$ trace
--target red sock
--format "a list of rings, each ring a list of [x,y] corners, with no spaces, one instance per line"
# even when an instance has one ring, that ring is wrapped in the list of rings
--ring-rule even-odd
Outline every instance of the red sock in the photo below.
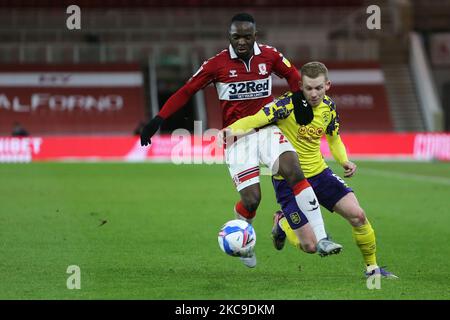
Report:
[[[307,179],[303,179],[303,180],[294,185],[292,189],[293,189],[294,195],[296,195],[300,194],[301,191],[309,187],[310,187],[310,185]]]
[[[242,201],[240,201],[235,205],[235,209],[238,214],[247,219],[251,219],[256,215],[256,211],[251,212],[246,209],[242,203]]]

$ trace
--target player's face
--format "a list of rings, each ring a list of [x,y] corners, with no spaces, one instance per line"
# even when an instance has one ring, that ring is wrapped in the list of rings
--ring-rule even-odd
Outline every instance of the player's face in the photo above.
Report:
[[[238,21],[231,24],[230,29],[229,37],[231,45],[239,58],[244,59],[250,58],[253,54],[253,48],[256,37],[256,32],[254,23],[248,22],[240,22]]]
[[[314,107],[318,106],[323,100],[327,90],[329,90],[331,83],[329,80],[326,80],[324,75],[320,75],[316,78],[310,78],[307,76],[302,76],[302,87],[304,95],[309,104]]]

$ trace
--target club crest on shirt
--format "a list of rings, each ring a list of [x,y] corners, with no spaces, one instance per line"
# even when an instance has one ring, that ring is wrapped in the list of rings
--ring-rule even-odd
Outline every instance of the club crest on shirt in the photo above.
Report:
[[[268,74],[267,70],[266,65],[265,63],[262,63],[258,65],[259,69],[259,75],[264,75]]]
[[[237,77],[238,75],[237,76],[237,71],[233,69],[231,70],[229,70],[229,77]]]

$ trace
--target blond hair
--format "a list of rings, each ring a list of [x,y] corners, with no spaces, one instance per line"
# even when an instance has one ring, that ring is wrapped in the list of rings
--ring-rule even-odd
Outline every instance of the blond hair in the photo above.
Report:
[[[327,79],[328,81],[328,69],[323,63],[315,61],[313,62],[309,62],[305,64],[302,66],[300,71],[302,76],[306,76],[312,79],[314,79],[320,76],[320,75],[324,75],[326,81]]]

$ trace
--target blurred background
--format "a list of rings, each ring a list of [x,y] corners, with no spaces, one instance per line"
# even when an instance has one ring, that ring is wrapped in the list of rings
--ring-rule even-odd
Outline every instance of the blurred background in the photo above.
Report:
[[[0,133],[0,157],[4,162],[55,159],[59,157],[91,157],[123,159],[125,154],[138,161],[161,156],[170,145],[164,133],[168,134],[180,127],[193,132],[195,120],[202,121],[201,131],[221,127],[221,113],[213,85],[200,92],[182,109],[163,124],[161,140],[156,139],[152,150],[135,151],[136,136],[142,125],[156,114],[168,97],[184,84],[205,60],[228,47],[227,31],[231,17],[238,12],[248,12],[255,17],[259,43],[274,46],[299,68],[305,62],[319,60],[328,65],[333,86],[329,94],[337,103],[341,118],[343,135],[348,134],[348,149],[355,155],[373,157],[363,142],[353,146],[353,139],[364,141],[364,134],[378,135],[380,148],[373,151],[375,156],[450,160],[450,0],[398,0],[373,1],[357,0],[252,0],[229,1],[193,0],[180,1],[142,0],[69,1],[35,0],[1,0],[0,5]],[[72,140],[75,145],[83,144],[87,148],[93,140],[106,137],[118,147],[103,152],[96,148],[59,151],[58,137],[91,140]],[[81,9],[80,28],[71,30],[66,25],[72,14],[65,11],[73,3]],[[368,29],[367,22],[372,15],[371,4],[380,7],[380,29]],[[274,96],[288,90],[285,81],[274,76]],[[37,139],[17,142],[11,136],[31,136]],[[390,149],[385,149],[395,141],[400,141]]]

